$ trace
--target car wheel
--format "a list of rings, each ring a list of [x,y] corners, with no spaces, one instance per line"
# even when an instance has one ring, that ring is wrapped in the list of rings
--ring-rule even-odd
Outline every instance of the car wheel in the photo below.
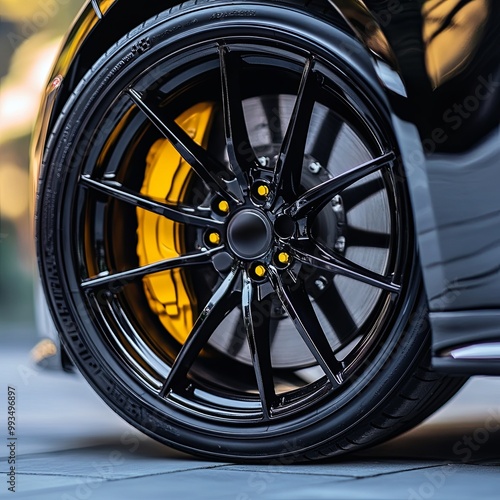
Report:
[[[324,12],[313,2],[263,1],[255,2],[200,1],[181,4],[139,26],[103,55],[75,89],[49,138],[43,167],[37,210],[37,239],[41,274],[47,297],[63,342],[75,364],[110,407],[133,425],[161,442],[191,453],[231,460],[304,460],[337,454],[376,443],[413,426],[445,402],[464,381],[439,377],[429,369],[429,330],[404,174],[386,103],[366,53],[329,11]]]

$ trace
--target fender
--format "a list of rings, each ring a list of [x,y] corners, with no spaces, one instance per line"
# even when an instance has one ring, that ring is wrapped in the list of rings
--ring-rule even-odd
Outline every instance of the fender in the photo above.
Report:
[[[340,12],[366,47],[378,58],[382,58],[401,77],[407,94],[404,99],[397,98],[389,85],[385,85],[392,108],[394,126],[400,147],[412,201],[424,281],[428,299],[433,337],[433,366],[445,372],[476,374],[500,374],[500,197],[498,193],[500,178],[500,72],[499,33],[500,9],[498,3],[488,0],[428,1],[329,0]]]
[[[395,54],[408,95],[404,103],[392,99],[394,116],[393,120],[400,144],[413,206],[423,274],[428,299],[433,336],[434,366],[447,372],[500,374],[500,198],[498,191],[500,176],[500,62],[498,25],[500,18],[499,2],[484,0],[472,0],[436,2],[429,0],[425,2],[366,2],[388,13],[388,6],[393,5],[392,15],[386,16],[384,31]]]
[[[145,2],[139,11],[134,0],[88,0],[75,20],[63,43],[51,72],[34,132],[34,139],[32,143],[32,164],[36,170],[34,180],[39,177],[38,166],[41,162],[46,139],[43,134],[43,130],[50,130],[69,96],[80,80],[107,48],[111,46],[123,36],[141,23],[161,12],[179,3],[179,0],[168,0],[161,2]],[[377,73],[384,85],[401,95],[405,95],[405,90],[398,72],[396,58],[376,19],[363,3],[357,0],[324,0],[325,8],[330,4],[353,32],[367,48],[372,56]]]

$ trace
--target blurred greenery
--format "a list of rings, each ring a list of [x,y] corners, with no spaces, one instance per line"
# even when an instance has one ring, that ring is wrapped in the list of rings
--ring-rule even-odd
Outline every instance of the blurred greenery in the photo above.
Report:
[[[21,332],[25,335],[34,335],[33,278],[35,267],[33,253],[32,225],[29,210],[32,189],[29,179],[29,156],[30,134],[37,114],[41,94],[47,83],[47,78],[63,36],[83,4],[83,0],[0,0],[0,333],[2,337]]]

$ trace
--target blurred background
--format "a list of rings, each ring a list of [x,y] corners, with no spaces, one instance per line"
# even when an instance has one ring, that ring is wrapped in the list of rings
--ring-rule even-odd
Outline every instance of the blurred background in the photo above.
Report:
[[[33,302],[33,275],[35,267],[32,251],[33,243],[31,223],[29,211],[31,186],[29,180],[29,153],[32,127],[38,111],[40,97],[63,36],[85,0],[0,0],[0,337],[3,342],[9,340],[35,342]]]

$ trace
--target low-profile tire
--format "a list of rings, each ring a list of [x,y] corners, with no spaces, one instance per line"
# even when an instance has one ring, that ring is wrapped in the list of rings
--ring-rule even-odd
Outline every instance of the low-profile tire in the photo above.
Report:
[[[444,403],[463,383],[463,379],[442,378],[429,369],[429,325],[420,275],[409,200],[388,107],[367,54],[323,2],[267,1],[200,1],[182,3],[137,27],[102,56],[76,88],[50,135],[42,169],[37,208],[37,244],[42,281],[61,339],[75,364],[109,406],[130,423],[157,440],[190,453],[227,460],[289,462],[335,455],[379,442],[412,427]]]

